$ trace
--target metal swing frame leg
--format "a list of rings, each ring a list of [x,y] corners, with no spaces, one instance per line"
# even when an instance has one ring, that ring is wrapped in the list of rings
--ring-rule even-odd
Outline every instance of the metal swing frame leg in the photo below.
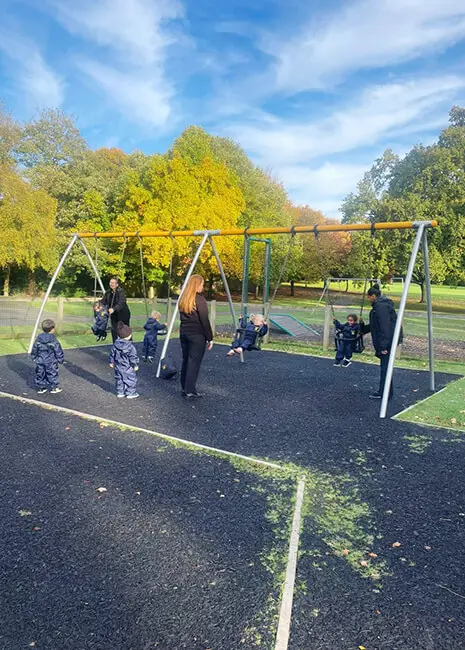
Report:
[[[95,276],[95,280],[100,286],[101,291],[105,294],[105,288],[103,284],[102,280],[97,267],[89,251],[84,243],[79,237],[78,239],[88,259]]]
[[[44,310],[52,289],[61,269],[71,250],[78,239],[78,235],[73,235],[55,270],[43,299],[36,319],[28,349],[28,354],[31,354],[39,325],[43,315]]]
[[[230,311],[232,319],[233,328],[233,332],[235,332],[237,324],[237,319],[232,298],[230,291],[229,286],[224,270],[222,263],[217,250],[212,236],[209,236],[209,242],[211,246],[219,269],[224,288],[226,293]]]
[[[156,377],[159,378],[161,371],[161,361],[165,358],[169,343],[176,319],[178,311],[179,302],[192,275],[201,253],[209,237],[209,232],[205,232],[199,245],[188,271],[183,284],[174,309],[170,321],[157,368]]]
[[[433,342],[432,306],[431,297],[431,288],[429,270],[429,260],[426,223],[418,223],[417,232],[412,251],[406,276],[404,282],[403,290],[397,314],[397,319],[390,351],[385,383],[381,404],[379,418],[385,418],[386,416],[390,389],[391,387],[396,353],[399,342],[403,319],[407,301],[408,293],[413,275],[414,268],[421,244],[423,248],[424,258],[424,266],[427,302],[428,328],[429,376],[431,390],[435,390]]]

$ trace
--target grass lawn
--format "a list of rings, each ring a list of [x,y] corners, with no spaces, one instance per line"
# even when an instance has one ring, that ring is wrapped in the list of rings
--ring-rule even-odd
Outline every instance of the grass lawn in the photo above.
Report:
[[[397,416],[396,419],[407,421],[422,425],[445,427],[452,430],[457,430],[465,432],[465,377],[448,385],[445,389],[415,405]]]

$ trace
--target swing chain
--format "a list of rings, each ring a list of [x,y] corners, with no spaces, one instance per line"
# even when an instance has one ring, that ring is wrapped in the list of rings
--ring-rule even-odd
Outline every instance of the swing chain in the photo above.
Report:
[[[166,318],[168,321],[170,313],[171,291],[172,274],[173,268],[174,252],[175,240],[172,234],[171,230],[169,235],[171,240],[171,251],[169,269],[168,277],[167,294]]]
[[[265,320],[267,320],[273,303],[275,299],[280,286],[284,277],[295,241],[295,224],[290,229],[290,233],[291,237],[289,243],[288,249],[282,265],[280,271],[277,282],[271,297],[268,303],[268,307],[267,312],[265,315]]]
[[[147,301],[147,297],[145,277],[144,264],[143,250],[143,246],[142,239],[139,234],[139,231],[137,231],[136,235],[139,241],[140,264],[141,268],[141,279],[142,287],[146,316],[148,319],[149,313]]]

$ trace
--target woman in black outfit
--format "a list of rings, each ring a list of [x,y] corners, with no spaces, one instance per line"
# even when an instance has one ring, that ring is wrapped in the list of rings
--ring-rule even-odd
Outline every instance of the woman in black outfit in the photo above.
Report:
[[[110,278],[109,287],[101,302],[108,308],[111,320],[111,331],[113,342],[114,343],[117,338],[117,323],[121,321],[129,326],[131,314],[126,301],[126,296],[124,290],[120,287],[117,278]]]
[[[202,293],[204,286],[204,279],[199,275],[192,275],[179,301],[180,321],[180,340],[183,358],[181,374],[181,383],[183,395],[187,400],[202,397],[196,390],[196,383],[206,347],[211,351],[213,344],[213,334],[209,320],[207,303]]]

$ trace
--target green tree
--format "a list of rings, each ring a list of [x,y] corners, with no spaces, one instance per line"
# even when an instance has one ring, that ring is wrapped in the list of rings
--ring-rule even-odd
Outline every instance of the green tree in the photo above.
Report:
[[[0,248],[0,267],[3,273],[3,294],[8,296],[10,288],[10,274],[13,266],[26,268],[31,271],[40,268],[47,270],[51,269],[56,261],[55,246],[56,239],[54,231],[56,208],[56,201],[47,195],[44,191],[31,188],[29,184],[22,179],[19,174],[4,164],[0,169],[0,176],[2,180],[2,190],[4,197],[0,204],[0,230],[2,234]]]

